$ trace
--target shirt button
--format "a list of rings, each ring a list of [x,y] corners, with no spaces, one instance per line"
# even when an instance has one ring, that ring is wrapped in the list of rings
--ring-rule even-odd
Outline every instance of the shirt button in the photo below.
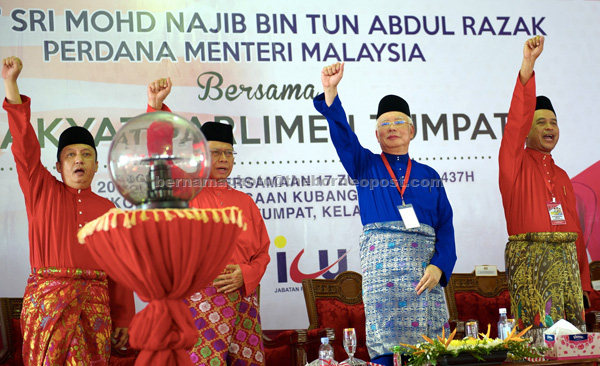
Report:
[[[81,199],[78,199],[78,202],[81,203]]]
[[[82,211],[79,211],[80,216],[82,213]]]
[[[81,191],[81,190],[79,188],[78,193],[79,195]]]
[[[82,224],[79,224],[79,227],[82,227]]]

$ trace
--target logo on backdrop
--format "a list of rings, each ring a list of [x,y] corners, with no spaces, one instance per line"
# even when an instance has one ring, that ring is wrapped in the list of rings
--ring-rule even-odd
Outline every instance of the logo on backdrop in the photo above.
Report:
[[[303,279],[308,278],[313,279],[321,276],[326,279],[334,279],[340,273],[347,271],[348,267],[347,258],[348,251],[345,249],[337,249],[337,258],[334,262],[329,264],[329,250],[318,250],[319,266],[319,270],[312,273],[305,273],[300,270],[299,265],[300,260],[306,250],[302,249],[293,259],[288,267],[288,252],[276,252],[277,280],[278,284],[287,284],[291,281],[297,284],[301,283]],[[287,243],[287,239],[283,236],[279,236],[274,239],[274,243],[277,248],[281,248],[285,247]],[[289,287],[285,288],[279,288],[274,291],[279,292],[301,291],[301,287]],[[337,271],[331,271],[337,264]]]

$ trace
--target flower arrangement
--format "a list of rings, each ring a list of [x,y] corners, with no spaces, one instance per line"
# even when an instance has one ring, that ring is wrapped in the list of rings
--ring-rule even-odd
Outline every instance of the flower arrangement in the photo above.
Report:
[[[497,338],[493,339],[489,338],[490,328],[488,324],[488,329],[486,334],[480,333],[477,338],[469,337],[462,340],[455,340],[456,328],[447,339],[444,332],[434,340],[424,335],[422,336],[426,341],[413,346],[405,344],[395,347],[394,351],[399,352],[409,357],[407,365],[412,366],[437,365],[438,358],[442,356],[447,356],[456,357],[460,354],[468,353],[476,359],[480,361],[485,361],[483,357],[493,352],[507,352],[512,355],[515,359],[522,359],[528,357],[532,358],[539,357],[544,347],[534,348],[529,345],[530,340],[526,338],[520,338],[532,327],[530,326],[516,335],[516,326],[511,332],[507,338],[503,340]]]

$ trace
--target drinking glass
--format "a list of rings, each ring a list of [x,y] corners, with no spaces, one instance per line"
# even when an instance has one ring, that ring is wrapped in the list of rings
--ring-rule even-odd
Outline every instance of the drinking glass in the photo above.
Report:
[[[345,362],[352,366],[357,365],[366,365],[366,362],[359,359],[354,358],[354,354],[356,350],[357,342],[355,328],[345,328],[343,331],[343,345],[345,350],[349,357]]]
[[[468,321],[465,325],[465,336],[467,337],[471,337],[477,339],[478,339],[478,321],[475,321],[471,320],[473,321]]]

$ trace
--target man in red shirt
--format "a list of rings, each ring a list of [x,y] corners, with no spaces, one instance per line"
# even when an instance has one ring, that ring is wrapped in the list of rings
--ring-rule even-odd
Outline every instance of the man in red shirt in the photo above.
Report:
[[[9,128],[13,138],[12,149],[16,165],[20,187],[24,195],[29,224],[29,239],[31,272],[25,290],[21,320],[23,335],[23,357],[25,365],[108,365],[112,339],[113,346],[122,347],[127,341],[127,327],[135,312],[133,292],[109,280],[90,254],[89,249],[77,242],[77,230],[87,223],[100,216],[114,206],[112,202],[91,192],[91,184],[98,166],[95,142],[90,132],[81,127],[70,127],[63,132],[59,139],[56,168],[61,175],[62,181],[57,180],[42,164],[40,143],[30,122],[30,98],[19,93],[17,79],[22,69],[22,63],[16,56],[3,59],[2,70],[6,93],[3,107],[8,113]]]
[[[515,88],[499,153],[499,180],[509,237],[505,252],[506,270],[508,278],[512,312],[520,329],[533,324],[533,328],[528,335],[538,344],[543,343],[543,331],[560,319],[565,319],[585,331],[582,284],[585,291],[591,290],[589,267],[576,208],[576,199],[571,182],[565,171],[554,164],[551,154],[559,139],[559,131],[556,114],[549,99],[543,96],[536,97],[534,66],[544,47],[544,37],[538,36],[526,41],[523,52],[523,61]]]
[[[232,256],[231,262],[209,287],[200,290],[186,300],[189,306],[199,333],[199,340],[190,352],[190,358],[195,365],[265,365],[265,361],[258,302],[257,288],[271,258],[268,253],[270,241],[263,219],[258,208],[250,196],[229,186],[227,180],[232,171],[235,155],[233,147],[233,130],[231,125],[212,122],[207,122],[202,125],[201,129],[208,142],[211,155],[211,168],[209,178],[200,193],[189,203],[191,207],[206,208],[239,207],[243,213],[246,230],[240,233],[235,251]],[[170,111],[163,103],[171,89],[171,81],[167,78],[156,80],[148,85],[148,104],[147,113],[159,110]]]

